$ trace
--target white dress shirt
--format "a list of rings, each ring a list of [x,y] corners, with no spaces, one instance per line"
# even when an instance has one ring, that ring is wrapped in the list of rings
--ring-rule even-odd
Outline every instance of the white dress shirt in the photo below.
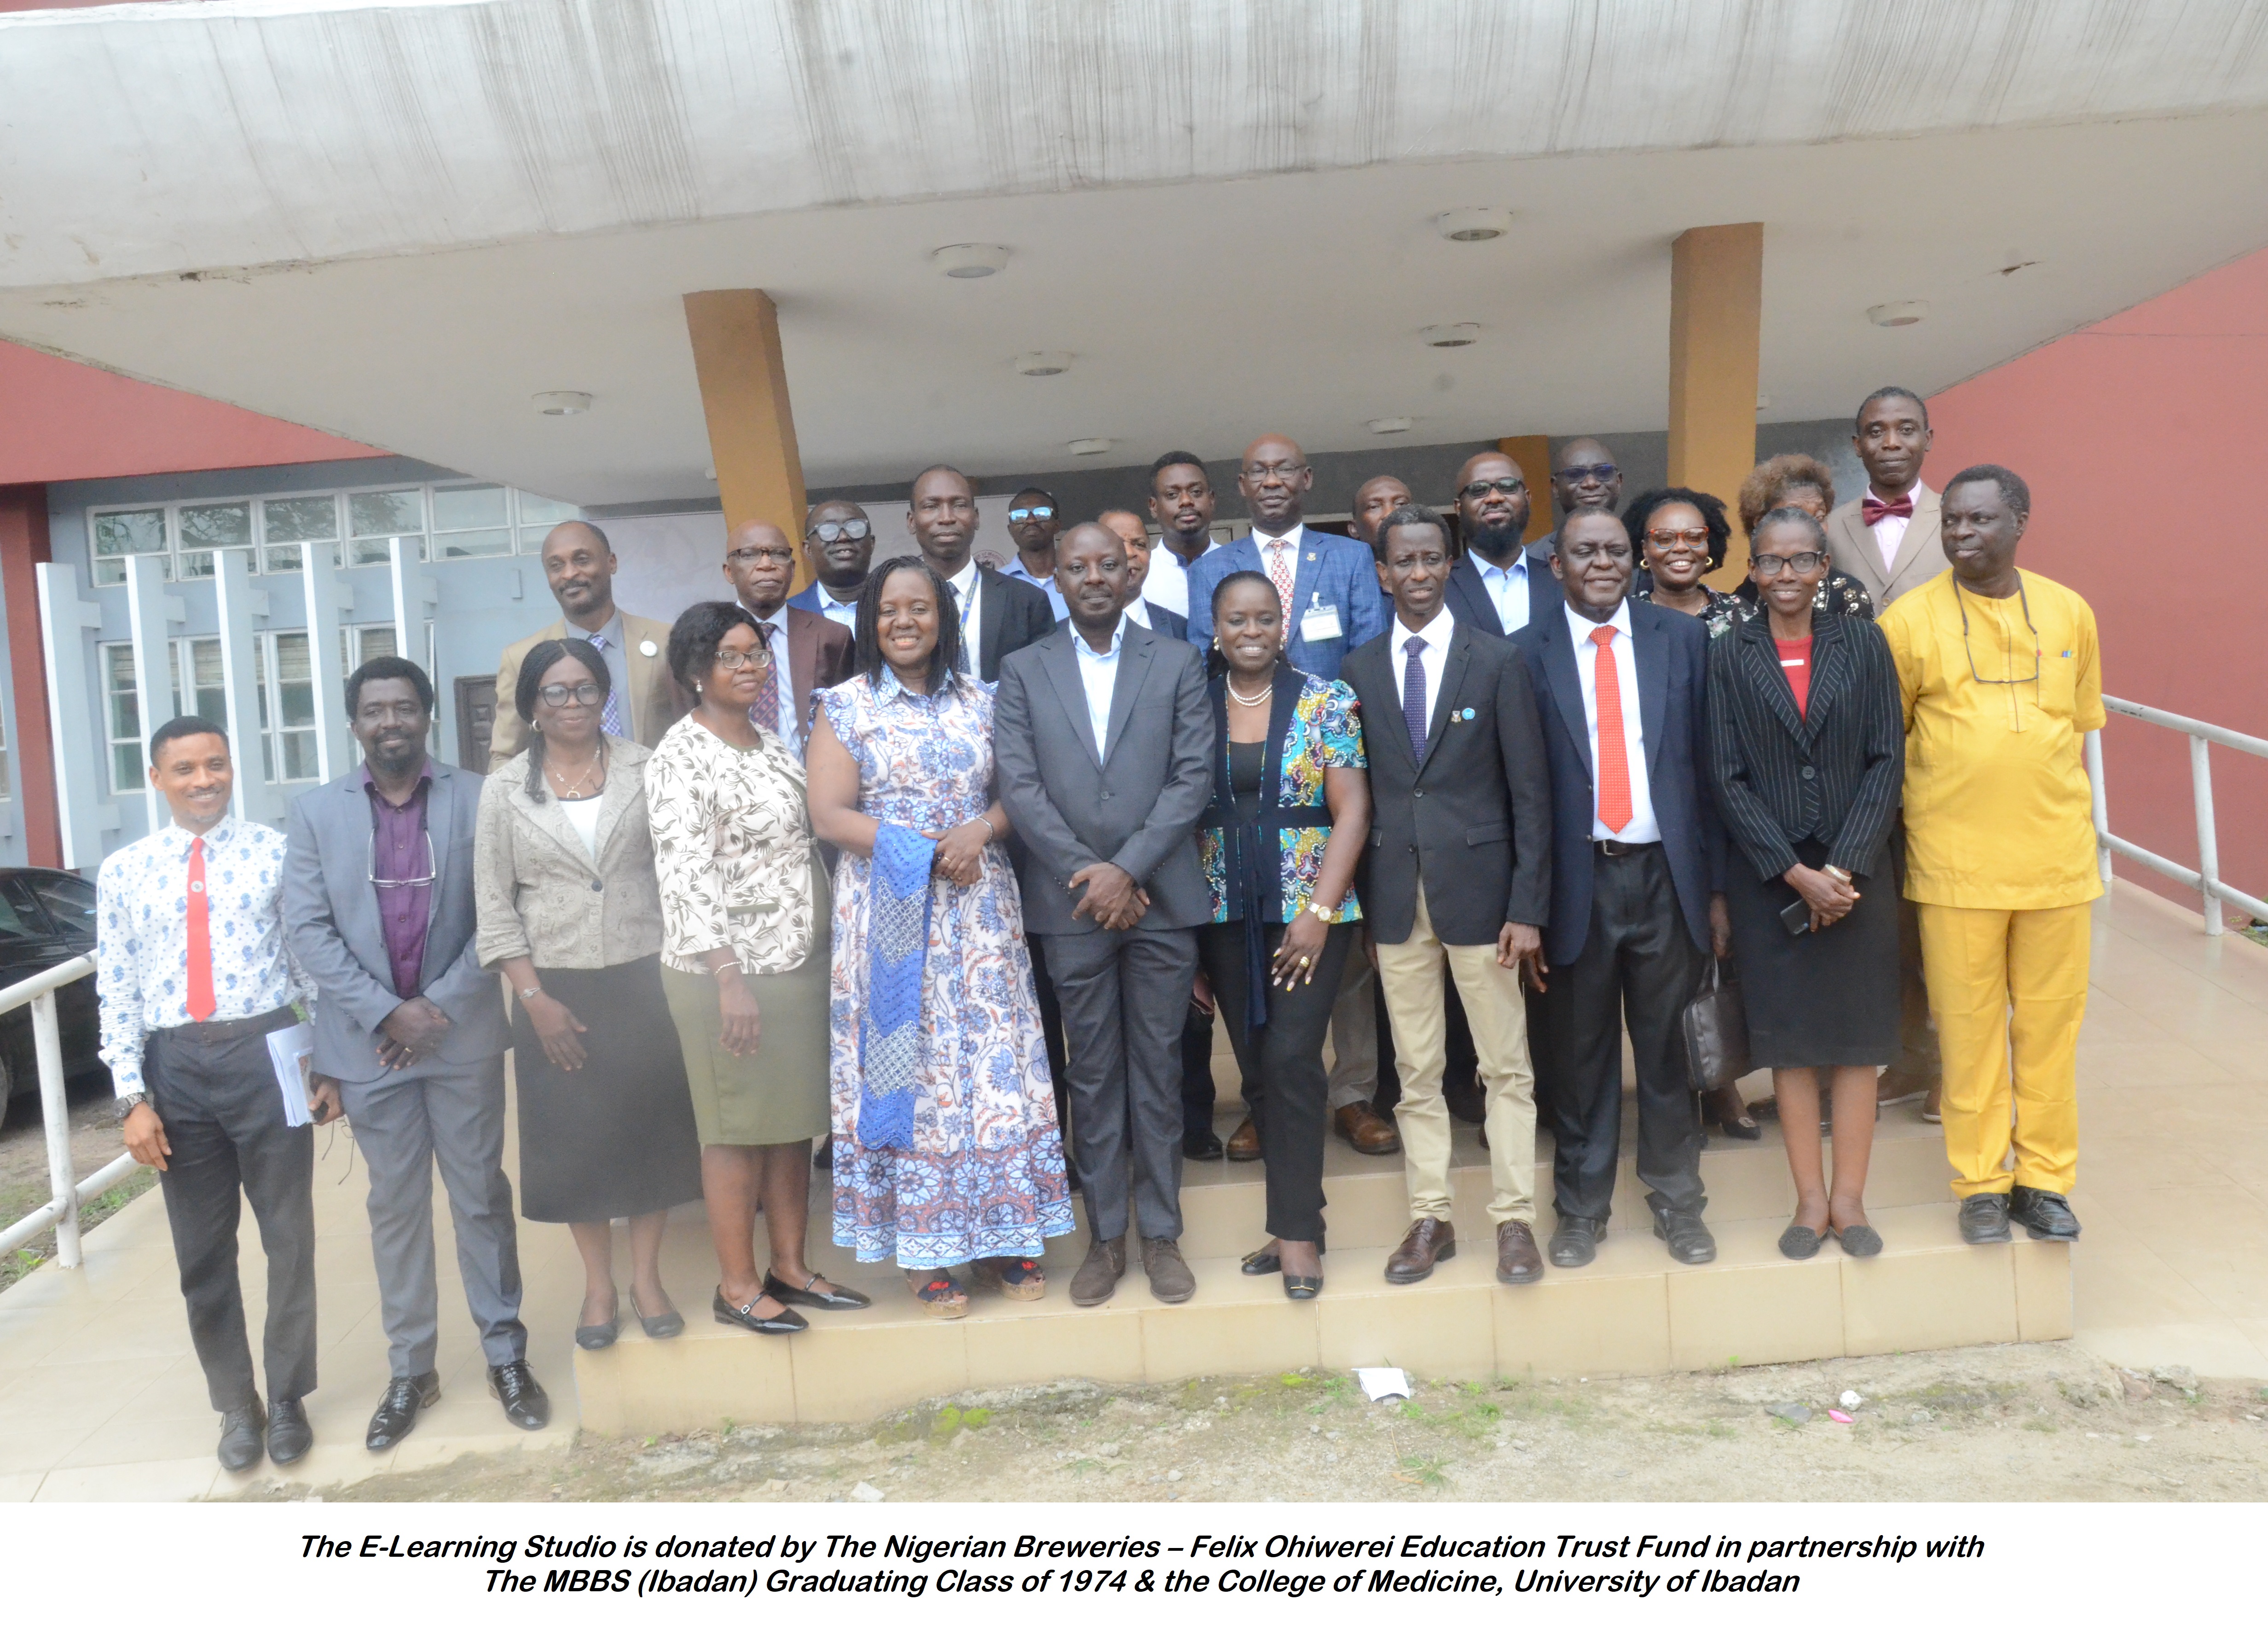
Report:
[[[1123,613],[1115,625],[1108,649],[1097,652],[1075,629],[1071,632],[1073,648],[1078,659],[1098,756],[1107,760],[1108,746],[1107,737],[1113,696],[1128,620]]]
[[[978,651],[978,639],[981,630],[980,607],[982,583],[977,563],[973,556],[961,571],[947,580],[955,593],[961,615],[962,667],[969,674],[978,674],[981,671]]]
[[[1473,558],[1484,588],[1495,607],[1502,630],[1507,636],[1525,629],[1530,619],[1530,559],[1523,548],[1510,568],[1499,567],[1476,553]]]
[[[779,704],[777,731],[799,759],[804,754],[800,703],[796,695],[786,630],[788,614],[784,606],[776,609],[768,620],[743,604],[743,610],[771,628],[768,643]]]
[[[172,823],[105,858],[98,875],[97,933],[98,995],[102,1059],[110,1066],[116,1094],[145,1094],[142,1068],[144,1042],[150,1032],[188,1025],[188,884],[191,834]],[[252,1019],[298,1000],[312,1013],[317,991],[298,967],[284,939],[279,899],[286,839],[276,829],[228,816],[202,836],[215,1010],[208,1021]]]
[[[1911,521],[1909,517],[1886,515],[1872,526],[1872,532],[1881,555],[1886,576],[1892,571]],[[1918,481],[1904,497],[1918,507],[1922,486]],[[1895,497],[1874,495],[1877,498],[1895,503]],[[1866,493],[1872,495],[1874,491],[1870,485]]]
[[[1137,596],[1123,610],[1125,617],[1146,628],[1152,628],[1149,615],[1146,596]]]
[[[1622,730],[1629,771],[1631,819],[1619,832],[1609,829],[1597,818],[1597,792],[1602,782],[1599,776],[1599,718],[1596,691],[1596,648],[1592,633],[1602,627],[1567,607],[1562,609],[1574,644],[1594,770],[1594,812],[1590,837],[1638,844],[1659,842],[1661,836],[1651,802],[1635,665],[1629,600],[1625,598],[1606,625],[1616,632],[1610,650],[1616,670]]]
[[[829,588],[822,582],[815,582],[820,613],[833,622],[855,630],[857,603],[856,599],[847,601],[837,600]]]
[[[1256,524],[1252,532],[1252,540],[1260,557],[1262,571],[1273,578],[1277,560],[1275,553],[1281,551],[1291,581],[1296,586],[1304,527],[1298,525],[1283,535],[1273,535],[1264,533]],[[1286,631],[1286,641],[1290,639],[1291,632]]]
[[[1445,671],[1447,646],[1454,628],[1454,619],[1446,607],[1422,630],[1410,630],[1396,615],[1392,626],[1391,660],[1397,699],[1404,696],[1403,680],[1409,656],[1407,644],[1413,637],[1426,644],[1418,656],[1424,672],[1425,687],[1425,712],[1429,738]]]
[[[1189,610],[1188,571],[1178,554],[1160,538],[1152,541],[1150,569],[1142,590],[1143,599],[1186,617]]]

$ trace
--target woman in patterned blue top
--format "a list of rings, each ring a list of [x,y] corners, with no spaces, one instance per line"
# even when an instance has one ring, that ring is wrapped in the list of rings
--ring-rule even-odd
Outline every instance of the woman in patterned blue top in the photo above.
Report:
[[[1213,804],[1198,825],[1199,852],[1212,894],[1213,923],[1199,932],[1202,969],[1227,1025],[1264,1159],[1269,1243],[1243,1260],[1248,1276],[1280,1271],[1288,1298],[1312,1300],[1322,1289],[1322,1171],[1327,1094],[1322,1047],[1360,912],[1351,888],[1369,824],[1369,791],[1355,698],[1349,687],[1298,671],[1283,659],[1284,617],[1278,593],[1265,575],[1244,570],[1222,578],[1211,596],[1217,670],[1211,689],[1220,747]]]

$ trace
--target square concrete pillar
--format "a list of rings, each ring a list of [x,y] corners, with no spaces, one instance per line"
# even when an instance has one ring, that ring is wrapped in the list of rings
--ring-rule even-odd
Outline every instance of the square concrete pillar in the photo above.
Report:
[[[727,532],[751,519],[773,523],[794,541],[801,540],[806,499],[783,359],[776,306],[761,289],[692,292],[682,297]],[[799,551],[797,590],[807,583],[807,569]]]
[[[1745,223],[1688,229],[1673,242],[1668,459],[1668,482],[1715,495],[1735,518],[1735,533],[1723,568],[1710,578],[1721,589],[1734,586],[1746,574],[1746,542],[1737,536],[1736,502],[1739,486],[1756,463],[1756,406],[1758,389],[1763,245],[1763,224]]]

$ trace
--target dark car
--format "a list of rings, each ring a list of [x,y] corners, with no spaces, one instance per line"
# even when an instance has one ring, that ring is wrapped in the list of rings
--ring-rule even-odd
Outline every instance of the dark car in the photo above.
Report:
[[[96,939],[96,888],[92,883],[71,873],[41,868],[0,868],[0,988],[12,985],[71,958],[92,952]],[[58,991],[57,1003],[64,1070],[68,1076],[101,1070],[95,978],[90,975]],[[35,1103],[40,1091],[32,1011],[28,1005],[0,1015],[0,1121],[4,1121],[8,1107],[26,1097]]]

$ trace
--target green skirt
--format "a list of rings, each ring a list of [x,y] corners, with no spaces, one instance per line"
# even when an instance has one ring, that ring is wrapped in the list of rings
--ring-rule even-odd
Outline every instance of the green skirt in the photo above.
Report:
[[[715,977],[663,969],[663,985],[680,1040],[699,1141],[703,1145],[770,1145],[821,1139],[829,1132],[829,917],[822,911],[817,918],[813,944],[802,965],[784,973],[744,975],[743,980],[762,1012],[761,1035],[755,1054],[735,1057],[720,1046],[721,1010]]]

